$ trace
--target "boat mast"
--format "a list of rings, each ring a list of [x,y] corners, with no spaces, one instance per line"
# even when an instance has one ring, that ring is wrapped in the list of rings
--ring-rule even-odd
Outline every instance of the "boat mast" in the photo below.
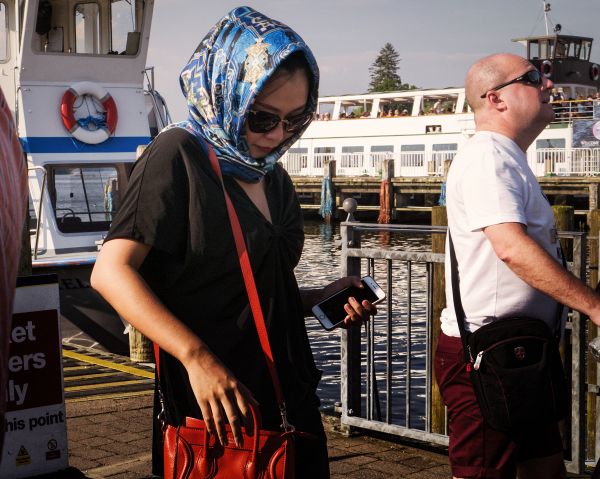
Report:
[[[546,36],[549,36],[548,19],[548,15],[551,9],[551,6],[547,1],[543,0],[544,8],[544,18],[545,26]]]

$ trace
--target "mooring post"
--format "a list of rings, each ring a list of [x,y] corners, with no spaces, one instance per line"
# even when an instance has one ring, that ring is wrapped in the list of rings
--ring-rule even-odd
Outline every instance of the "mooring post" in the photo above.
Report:
[[[574,209],[572,206],[562,205],[552,205],[553,215],[554,213],[556,227],[557,231],[574,231]],[[572,261],[573,257],[572,250],[573,240],[564,238],[560,240],[562,249],[565,255],[567,261]]]
[[[432,314],[431,335],[430,356],[429,360],[432,365],[435,354],[441,329],[441,324],[439,319],[442,311],[446,304],[445,295],[445,268],[443,263],[435,263],[433,266],[433,286],[432,297],[433,301]],[[436,433],[445,434],[446,430],[445,424],[446,420],[445,407],[437,384],[433,366],[430,374],[431,388],[431,430]],[[447,214],[445,206],[432,206],[432,226],[447,226]],[[445,246],[446,234],[432,233],[432,253],[445,253]]]
[[[342,330],[341,349],[341,384],[342,416],[356,416],[360,417],[362,413],[361,408],[361,327],[354,327]],[[348,248],[360,248],[360,233],[355,231],[352,224],[357,207],[357,202],[352,198],[347,198],[343,204],[343,209],[348,215],[346,222],[341,223],[342,258],[341,265],[341,277],[356,275],[361,276],[360,258],[348,257]]]
[[[321,199],[319,212],[326,223],[330,223],[335,217],[337,209],[336,193],[333,181],[336,174],[336,160],[331,160],[324,163],[323,168],[323,177],[321,193]]]

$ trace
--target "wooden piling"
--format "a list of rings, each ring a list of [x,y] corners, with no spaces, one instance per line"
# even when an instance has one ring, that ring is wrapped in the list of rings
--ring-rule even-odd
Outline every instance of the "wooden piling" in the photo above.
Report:
[[[430,349],[431,356],[430,360],[432,365],[436,350],[441,329],[441,324],[439,319],[442,311],[446,304],[445,295],[445,268],[443,263],[437,263],[433,265],[433,294],[432,323],[431,327],[432,333],[432,341]],[[437,383],[434,371],[432,367],[431,382],[431,430],[436,433],[445,434],[445,427],[446,417],[445,408]],[[432,206],[431,222],[433,226],[447,226],[447,214],[445,206]],[[446,234],[434,234],[432,236],[432,253],[445,253],[445,246]]]
[[[331,194],[333,198],[333,207],[331,213],[323,216],[325,223],[330,224],[336,216],[338,206],[342,204],[343,198],[338,197],[334,187],[333,179],[335,178],[336,174],[336,160],[330,160],[323,165],[323,172],[324,182],[328,177],[331,181]],[[324,205],[324,198],[321,198],[321,207],[325,206]]]
[[[131,325],[129,325],[129,343],[130,357],[131,361],[141,363],[150,363],[154,362],[153,345],[151,341],[138,330]]]
[[[557,231],[574,231],[574,209],[572,206],[560,205],[553,205],[552,208],[555,219],[556,227]],[[567,261],[572,261],[572,240],[568,239],[561,239],[560,242]]]

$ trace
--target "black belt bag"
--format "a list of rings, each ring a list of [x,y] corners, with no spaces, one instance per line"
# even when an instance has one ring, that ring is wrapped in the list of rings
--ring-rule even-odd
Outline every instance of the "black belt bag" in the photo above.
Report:
[[[547,324],[541,320],[527,317],[504,318],[482,327],[472,333],[466,332],[464,324],[465,316],[460,295],[457,265],[452,239],[449,235],[453,298],[457,319],[465,353],[467,367],[484,420],[490,427],[503,432],[512,432],[538,424],[555,422],[566,417],[568,410],[568,390],[564,371],[558,347],[559,334],[553,334]],[[558,304],[556,321],[560,332],[562,306]]]

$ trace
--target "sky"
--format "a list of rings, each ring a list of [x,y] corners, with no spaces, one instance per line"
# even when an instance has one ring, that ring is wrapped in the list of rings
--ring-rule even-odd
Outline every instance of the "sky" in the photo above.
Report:
[[[399,71],[402,81],[423,88],[440,88],[464,85],[464,77],[469,66],[478,59],[491,53],[508,52],[525,55],[525,48],[510,39],[545,34],[542,0],[256,0],[239,1],[223,0],[155,0],[147,65],[155,67],[155,87],[165,98],[174,121],[184,120],[187,115],[185,101],[179,86],[179,73],[199,43],[211,27],[230,10],[244,4],[288,25],[298,32],[313,51],[321,71],[320,96],[367,93],[370,79],[369,68],[386,42],[391,43],[400,55]],[[556,24],[561,24],[563,34],[595,37],[595,43],[592,49],[592,60],[600,63],[600,0],[555,0],[550,2],[550,30]]]

